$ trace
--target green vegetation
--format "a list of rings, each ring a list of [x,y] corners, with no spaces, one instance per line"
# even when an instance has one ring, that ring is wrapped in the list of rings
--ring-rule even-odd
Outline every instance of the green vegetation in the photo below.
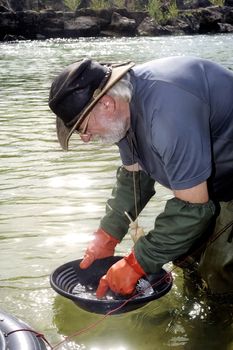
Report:
[[[25,9],[33,9],[35,10],[47,8],[53,9],[61,11],[65,11],[68,9],[71,11],[75,11],[80,5],[85,8],[85,7],[89,7],[95,10],[103,9],[107,9],[111,7],[126,8],[132,11],[143,11],[145,10],[149,12],[150,16],[160,23],[165,22],[169,20],[175,19],[178,15],[178,10],[179,4],[190,3],[190,4],[195,0],[108,0],[110,1],[104,0],[0,0],[0,4],[10,9],[17,11],[19,10],[19,4],[21,5],[20,10]],[[225,0],[211,0],[213,4],[219,6],[223,6]]]
[[[161,22],[169,20],[174,19],[178,16],[178,9],[175,0],[172,0],[169,5],[165,6],[163,4],[161,0],[149,0],[148,7],[148,11],[151,17],[155,19],[157,22]]]
[[[96,10],[99,9],[104,9],[109,7],[109,5],[107,1],[103,0],[92,0],[92,3],[91,8]]]
[[[114,4],[114,6],[121,8],[125,7],[125,1],[123,0],[116,0],[111,2],[115,3]]]
[[[71,11],[75,11],[77,7],[78,5],[79,7],[80,1],[81,0],[63,0],[64,3]]]
[[[213,5],[223,7],[224,6],[224,2],[226,1],[222,0],[211,0],[211,2]]]
[[[90,7],[95,10],[102,9],[106,9],[113,6],[120,8],[126,7],[131,10],[147,10],[152,18],[153,17],[156,21],[160,22],[170,20],[176,18],[178,15],[178,9],[176,4],[176,0],[171,0],[165,5],[163,0],[150,0],[146,1],[138,0],[137,1],[115,0],[110,1],[104,0],[92,0]],[[80,3],[80,0],[63,0],[64,4],[73,11],[75,10]],[[225,1],[223,0],[212,0],[215,1]]]
[[[159,0],[149,0],[148,7],[148,11],[151,17],[155,19],[158,22],[162,21],[163,15],[161,8],[161,1]]]
[[[174,19],[178,17],[178,14],[179,12],[176,4],[174,0],[169,6],[168,8],[168,12],[166,20],[167,19]]]
[[[125,1],[123,0],[108,1],[104,0],[92,0],[91,3],[91,8],[94,9],[106,9],[112,6],[115,6],[121,8],[125,7]]]

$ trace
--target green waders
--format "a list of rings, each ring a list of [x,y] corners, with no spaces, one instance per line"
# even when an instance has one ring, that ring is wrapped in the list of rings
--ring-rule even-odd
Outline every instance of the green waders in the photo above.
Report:
[[[228,202],[220,202],[220,213],[217,218],[214,231],[206,248],[201,257],[199,267],[199,272],[201,276],[206,283],[211,294],[228,295],[233,302],[233,200]],[[222,230],[232,221],[232,225],[227,229],[215,240],[214,239],[218,234]]]

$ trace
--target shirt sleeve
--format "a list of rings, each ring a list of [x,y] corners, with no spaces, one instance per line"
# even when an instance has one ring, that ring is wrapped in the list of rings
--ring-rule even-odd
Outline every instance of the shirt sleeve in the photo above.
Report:
[[[171,189],[176,190],[191,188],[206,180],[210,176],[212,167],[211,162],[211,148],[209,118],[210,112],[208,104],[199,97],[185,90],[173,85],[160,87],[155,110],[153,114],[151,132],[152,148],[160,154],[164,167],[166,173],[170,183]]]

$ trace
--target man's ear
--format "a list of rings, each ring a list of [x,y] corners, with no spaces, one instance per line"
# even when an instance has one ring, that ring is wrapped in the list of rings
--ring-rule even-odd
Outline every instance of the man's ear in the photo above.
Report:
[[[115,107],[115,102],[114,98],[108,95],[105,95],[101,97],[99,101],[101,103],[101,107],[105,110],[104,111],[112,113],[113,111],[114,113]]]

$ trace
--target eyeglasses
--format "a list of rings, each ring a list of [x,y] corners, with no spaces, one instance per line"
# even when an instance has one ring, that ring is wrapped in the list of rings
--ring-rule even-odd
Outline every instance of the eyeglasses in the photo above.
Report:
[[[91,114],[90,112],[84,120],[83,123],[84,123],[83,127],[75,130],[74,133],[81,135],[81,136],[86,134],[88,126],[89,121],[91,116]]]

